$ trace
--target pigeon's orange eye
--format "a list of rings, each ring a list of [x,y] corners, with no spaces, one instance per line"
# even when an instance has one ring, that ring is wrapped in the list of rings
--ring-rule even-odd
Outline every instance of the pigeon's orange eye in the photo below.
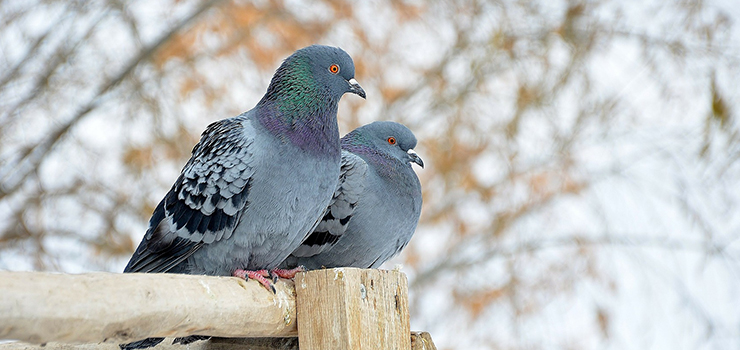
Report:
[[[340,71],[340,67],[336,64],[332,64],[329,68],[329,71],[334,74],[336,74]]]
[[[387,141],[390,145],[394,145],[396,144],[396,140],[395,137],[389,137],[387,140]]]

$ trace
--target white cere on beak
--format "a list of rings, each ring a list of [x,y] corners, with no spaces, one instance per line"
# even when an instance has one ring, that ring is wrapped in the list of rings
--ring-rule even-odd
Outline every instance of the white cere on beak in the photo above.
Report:
[[[352,78],[347,81],[350,87],[350,91],[349,92],[356,94],[364,99],[366,98],[366,93],[364,90],[354,78]]]
[[[409,149],[407,152],[411,160],[411,162],[413,162],[417,164],[422,168],[424,168],[424,163],[423,161],[417,154],[413,149]]]

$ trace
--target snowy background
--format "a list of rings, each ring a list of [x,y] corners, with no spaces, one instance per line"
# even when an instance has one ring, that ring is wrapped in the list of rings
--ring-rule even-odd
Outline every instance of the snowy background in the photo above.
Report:
[[[210,122],[235,115],[254,106],[264,92],[277,65],[294,50],[317,42],[342,47],[355,59],[358,80],[369,94],[366,101],[348,96],[340,102],[339,121],[342,134],[373,120],[396,120],[409,126],[421,141],[416,149],[428,167],[417,170],[424,190],[424,209],[416,235],[403,253],[386,264],[387,269],[401,263],[410,280],[412,329],[429,331],[439,349],[740,349],[740,132],[738,110],[740,71],[740,5],[731,1],[360,1],[96,1],[4,0],[0,8],[0,270],[121,271],[144,232],[152,210],[172,184],[201,133]]]

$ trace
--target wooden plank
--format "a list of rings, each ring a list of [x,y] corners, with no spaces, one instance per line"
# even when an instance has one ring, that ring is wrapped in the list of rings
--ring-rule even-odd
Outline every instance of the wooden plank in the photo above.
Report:
[[[407,280],[405,275],[398,271],[346,268],[335,268],[307,272],[296,275],[296,301],[299,339],[301,350],[344,349],[368,350],[375,349],[390,350],[411,350],[409,322]]]
[[[432,340],[431,335],[427,332],[411,332],[411,346],[412,350],[437,350],[437,349]]]
[[[149,350],[242,350],[246,349],[253,350],[299,350],[298,337],[288,337],[286,338],[213,338],[207,341],[199,341],[191,343],[187,345],[173,344],[173,338],[169,338]],[[31,344],[19,342],[5,343],[0,344],[0,350],[120,350],[118,345],[109,343],[93,344],[77,344],[49,343],[42,345]],[[436,349],[428,332],[411,332],[411,350],[436,350]]]
[[[129,274],[95,273],[74,275],[33,272],[0,272],[0,339],[14,339],[37,344],[51,342],[72,343],[127,342],[154,336],[168,336],[177,337],[195,334],[228,337],[297,336],[294,287],[291,281],[281,281],[276,284],[277,293],[273,294],[254,281],[247,282],[238,278],[165,274]]]
[[[298,337],[290,337],[286,338],[215,338],[205,341],[197,341],[186,345],[178,344],[173,344],[173,338],[168,338],[161,343],[154,347],[148,348],[148,350],[243,350],[247,349],[252,350],[298,350]],[[19,342],[0,344],[0,350],[120,350],[117,344],[106,343],[96,344],[78,344],[48,343],[42,346],[40,345]]]

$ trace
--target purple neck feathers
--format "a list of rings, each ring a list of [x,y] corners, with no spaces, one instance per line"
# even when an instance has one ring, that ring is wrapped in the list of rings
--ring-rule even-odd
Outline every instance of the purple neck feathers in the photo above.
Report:
[[[278,101],[263,100],[258,105],[256,116],[257,120],[263,127],[277,138],[290,143],[307,152],[318,156],[339,157],[340,151],[339,135],[337,123],[337,101],[328,101],[325,108],[309,109],[311,108],[288,109],[278,107]]]

